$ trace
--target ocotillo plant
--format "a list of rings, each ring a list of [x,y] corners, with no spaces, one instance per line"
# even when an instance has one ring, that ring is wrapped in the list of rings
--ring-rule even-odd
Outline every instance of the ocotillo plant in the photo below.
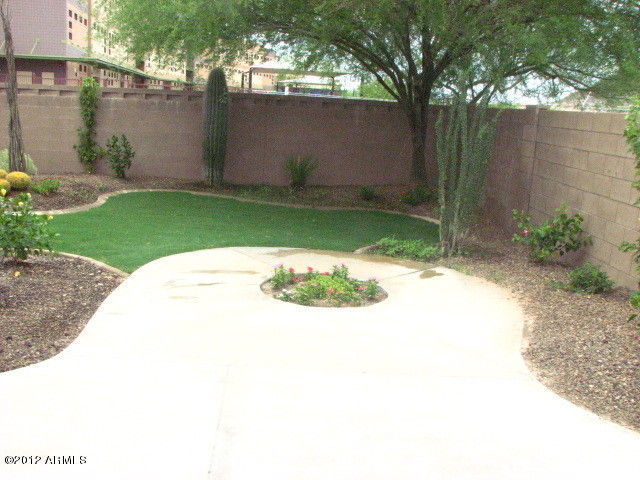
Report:
[[[227,140],[228,120],[228,106],[229,96],[224,71],[220,67],[212,70],[208,78],[205,95],[204,108],[204,137],[203,154],[209,185],[218,185],[222,183]]]
[[[439,176],[439,196],[441,211],[440,237],[441,247],[445,256],[460,253],[461,243],[478,208],[481,199],[498,116],[487,113],[488,97],[471,108],[467,102],[465,88],[461,88],[450,106],[440,114],[436,124],[436,141]]]

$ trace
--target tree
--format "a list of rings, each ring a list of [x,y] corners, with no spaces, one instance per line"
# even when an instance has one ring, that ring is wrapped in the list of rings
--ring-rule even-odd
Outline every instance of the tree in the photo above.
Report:
[[[138,52],[153,50],[162,55],[177,55],[187,47],[207,56],[229,60],[250,42],[261,42],[287,49],[301,66],[339,65],[373,76],[405,112],[411,131],[413,146],[412,174],[421,180],[426,176],[425,147],[429,107],[434,92],[453,83],[461,68],[471,62],[477,70],[478,86],[493,88],[480,73],[485,70],[495,80],[493,64],[502,62],[498,91],[507,88],[511,81],[521,84],[531,76],[584,89],[605,85],[624,85],[624,77],[638,80],[640,40],[637,33],[638,7],[636,0],[240,0],[178,0],[171,2],[158,2],[154,0],[106,0],[112,24],[119,32],[119,38]]]
[[[17,74],[16,69],[12,35],[10,25],[10,16],[8,6],[8,0],[0,0],[0,18],[4,32],[5,56],[7,67],[7,76],[6,80],[7,86],[7,100],[9,107],[9,162],[11,171],[25,171],[24,151],[22,137],[22,131],[18,109],[17,88]]]

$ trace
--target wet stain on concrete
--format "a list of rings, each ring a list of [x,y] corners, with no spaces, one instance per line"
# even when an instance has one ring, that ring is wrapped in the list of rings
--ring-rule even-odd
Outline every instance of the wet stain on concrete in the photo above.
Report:
[[[429,269],[421,272],[420,277],[421,279],[432,278],[437,276],[441,276],[444,274],[435,271],[431,269]]]
[[[233,270],[217,269],[212,270],[194,270],[190,273],[203,274],[259,274],[259,272],[251,270]]]
[[[268,252],[269,255],[280,258],[292,256],[308,253],[333,257],[339,260],[346,259],[360,260],[380,264],[397,265],[416,270],[426,270],[432,268],[424,263],[410,260],[376,255],[364,254],[359,254],[352,252],[344,252],[308,249],[281,249],[273,252]]]

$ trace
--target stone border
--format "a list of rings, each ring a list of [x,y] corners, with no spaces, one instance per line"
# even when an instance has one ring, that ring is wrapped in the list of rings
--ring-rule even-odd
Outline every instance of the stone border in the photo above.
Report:
[[[130,274],[116,268],[105,263],[99,261],[92,258],[75,254],[63,252],[54,252],[53,255],[57,255],[86,261],[96,266],[104,269],[124,278],[128,278]]]
[[[315,206],[264,201],[255,199],[243,198],[231,195],[217,194],[217,193],[175,189],[129,189],[110,192],[100,195],[94,203],[59,210],[37,211],[34,213],[48,215],[58,215],[86,211],[101,206],[112,196],[129,193],[146,192],[178,192],[240,201],[267,205],[307,209],[318,210],[334,210],[338,211],[345,210],[374,211],[391,214],[407,216],[427,221],[439,225],[440,221],[430,217],[394,211],[392,210],[363,207],[335,207]]]

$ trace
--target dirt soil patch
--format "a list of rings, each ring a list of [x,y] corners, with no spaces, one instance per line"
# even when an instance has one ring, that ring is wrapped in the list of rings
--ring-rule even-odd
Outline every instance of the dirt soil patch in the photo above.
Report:
[[[311,186],[299,193],[287,187],[227,185],[215,188],[210,187],[203,183],[169,178],[142,177],[119,179],[104,175],[68,174],[70,175],[38,176],[33,180],[41,180],[45,178],[58,178],[61,182],[61,187],[57,192],[46,195],[32,193],[34,205],[37,210],[59,210],[93,203],[104,193],[133,189],[177,189],[209,192],[251,199],[295,205],[331,207],[377,208],[437,218],[439,208],[433,202],[412,206],[402,201],[402,197],[414,186],[410,185],[390,185],[373,187],[376,197],[368,201],[361,199],[359,186]]]
[[[52,357],[69,345],[80,333],[97,308],[107,296],[113,290],[124,280],[122,276],[84,260],[59,256],[32,257],[24,263],[0,262],[0,372],[26,366]]]
[[[602,416],[640,432],[640,333],[634,325],[626,321],[633,310],[627,303],[629,292],[626,288],[616,288],[611,293],[590,295],[555,289],[550,286],[551,282],[567,282],[570,268],[561,264],[540,265],[528,261],[526,250],[512,245],[508,237],[495,226],[485,225],[478,237],[479,242],[483,247],[483,254],[442,260],[441,265],[451,267],[464,273],[483,277],[510,290],[524,307],[527,317],[523,355],[530,368],[539,380],[550,389],[573,402]]]

